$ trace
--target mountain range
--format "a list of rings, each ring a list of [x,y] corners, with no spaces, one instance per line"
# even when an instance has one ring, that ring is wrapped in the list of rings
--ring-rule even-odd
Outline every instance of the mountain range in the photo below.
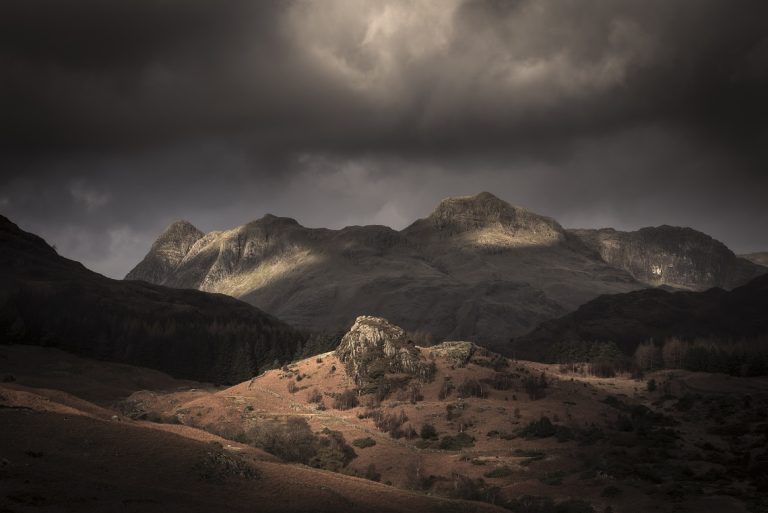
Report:
[[[430,215],[399,231],[383,226],[352,226],[337,230],[304,227],[293,219],[268,215],[234,229],[204,233],[185,220],[173,223],[155,242],[147,255],[125,278],[174,287],[224,293],[246,301],[300,328],[334,331],[347,328],[358,315],[382,316],[410,331],[421,330],[439,339],[472,340],[498,350],[506,349],[510,339],[527,333],[541,322],[567,314],[598,295],[628,292],[657,285],[698,291],[712,287],[733,288],[764,272],[765,268],[737,256],[723,244],[696,230],[664,226],[629,232],[611,230],[566,230],[554,219],[514,206],[486,192],[471,196],[447,198]]]

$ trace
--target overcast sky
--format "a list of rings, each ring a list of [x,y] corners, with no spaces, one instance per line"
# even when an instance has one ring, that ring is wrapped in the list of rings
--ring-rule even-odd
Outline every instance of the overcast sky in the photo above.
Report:
[[[0,10],[0,213],[57,245],[59,252],[109,276],[121,277],[142,258],[156,236],[174,219],[187,219],[204,231],[233,227],[270,213],[293,217],[310,227],[376,223],[400,228],[425,215],[444,197],[489,191],[507,201],[553,217],[567,227],[612,227],[627,229],[663,224],[691,226],[714,236],[738,252],[768,250],[768,3],[764,0],[601,0],[431,1],[75,0],[2,0]]]

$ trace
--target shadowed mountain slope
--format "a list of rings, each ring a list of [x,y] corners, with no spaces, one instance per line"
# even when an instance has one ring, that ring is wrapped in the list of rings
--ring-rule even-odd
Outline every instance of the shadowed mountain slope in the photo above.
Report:
[[[188,290],[178,290],[136,281],[112,280],[90,271],[77,262],[61,257],[43,239],[22,230],[0,215],[0,339],[5,343],[23,343],[58,347],[86,356],[156,368],[176,376],[206,381],[230,383],[245,379],[277,361],[289,360],[305,341],[305,336],[273,317],[248,304],[224,295]]]
[[[768,275],[763,275],[731,291],[715,288],[702,292],[670,292],[659,289],[648,289],[622,294],[601,296],[585,304],[566,316],[545,322],[533,331],[515,341],[516,351],[521,358],[551,360],[550,349],[559,342],[588,341],[614,341],[625,353],[631,353],[639,343],[651,339],[661,341],[669,337],[677,337],[689,340],[698,337],[716,337],[726,340],[738,340],[768,335]]]

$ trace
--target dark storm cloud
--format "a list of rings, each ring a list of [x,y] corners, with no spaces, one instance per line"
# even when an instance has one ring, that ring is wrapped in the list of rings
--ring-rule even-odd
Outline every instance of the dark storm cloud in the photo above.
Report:
[[[557,217],[565,225],[614,225],[627,228],[664,223],[693,225],[744,251],[768,247],[768,215],[765,210],[768,97],[768,4],[761,0],[614,1],[295,1],[226,1],[6,0],[0,4],[0,210],[58,243],[60,250],[112,275],[120,275],[141,256],[158,230],[175,218],[189,218],[205,229],[226,228],[270,211],[295,217],[311,226],[375,222],[401,226],[414,217],[426,214],[441,197],[487,189],[514,203]]]

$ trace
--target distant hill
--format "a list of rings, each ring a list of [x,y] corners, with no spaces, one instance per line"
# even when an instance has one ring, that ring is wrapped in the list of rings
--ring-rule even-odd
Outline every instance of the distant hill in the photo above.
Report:
[[[696,337],[715,337],[726,340],[739,340],[768,335],[768,275],[763,275],[731,291],[715,288],[702,292],[671,292],[659,289],[646,289],[623,294],[603,295],[583,305],[575,311],[560,318],[545,322],[530,333],[516,340],[514,346],[517,355],[522,358],[552,360],[551,347],[559,342],[592,341],[611,341],[616,343],[620,349],[629,354],[642,342],[651,339],[661,341],[669,337],[677,337],[690,340]]]
[[[768,270],[746,259],[738,257],[722,243],[705,234],[692,229],[664,225],[657,227],[648,227],[632,232],[622,232],[610,228],[597,230],[569,230],[588,246],[598,252],[607,263],[627,271],[637,280],[652,286],[667,286],[676,288],[701,291],[714,287],[729,289],[743,284]]]
[[[0,216],[0,339],[4,343],[20,343],[59,347],[85,356],[161,369],[175,376],[218,383],[230,383],[249,378],[275,362],[289,360],[301,349],[307,338],[286,324],[248,304],[224,295],[190,290],[180,290],[139,282],[112,280],[93,272],[76,262],[62,257],[41,238],[21,230],[5,217]]]

